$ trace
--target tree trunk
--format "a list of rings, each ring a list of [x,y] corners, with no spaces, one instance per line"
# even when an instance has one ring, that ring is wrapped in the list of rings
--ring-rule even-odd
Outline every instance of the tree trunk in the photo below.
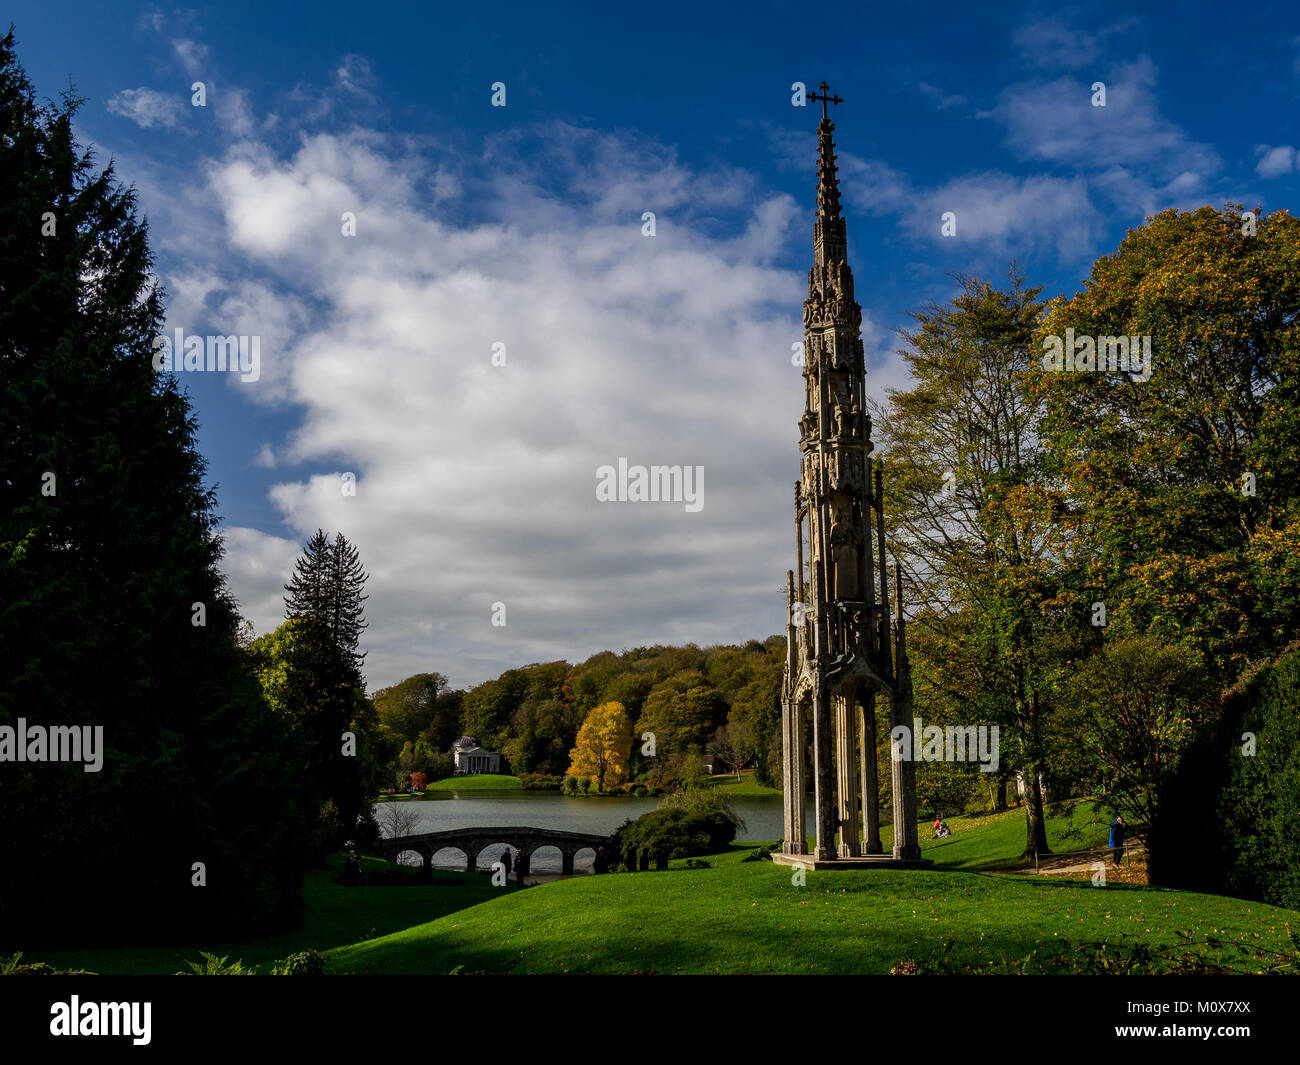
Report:
[[[1007,804],[1007,774],[1000,772],[997,774],[996,791],[994,807],[998,811],[1006,809]]]
[[[1035,767],[1024,772],[1028,793],[1026,797],[1027,837],[1024,857],[1031,858],[1052,853],[1046,839],[1043,805],[1043,784],[1041,772]]]

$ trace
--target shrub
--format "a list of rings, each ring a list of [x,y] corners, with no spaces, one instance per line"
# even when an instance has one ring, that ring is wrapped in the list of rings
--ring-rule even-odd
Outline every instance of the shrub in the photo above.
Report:
[[[1149,871],[1152,884],[1236,895],[1294,909],[1300,906],[1300,835],[1294,828],[1300,821],[1300,643],[1294,643],[1277,658],[1242,678],[1223,696],[1214,728],[1207,729],[1163,790],[1162,807],[1177,813],[1164,819],[1150,841]],[[1243,751],[1245,732],[1255,736],[1255,754]]]
[[[743,825],[723,796],[707,790],[676,793],[666,798],[659,808],[623,825],[614,835],[614,852],[625,867],[632,867],[637,855],[648,854],[657,859],[686,858],[723,851],[735,837],[737,828]]]
[[[668,796],[661,802],[659,809],[678,809],[698,814],[719,816],[729,821],[737,829],[743,829],[745,825],[742,819],[736,814],[733,803],[724,793],[708,788],[688,788],[675,792]]]
[[[686,861],[685,867],[689,869],[707,869],[712,868],[711,863],[698,858],[691,858]]]
[[[271,971],[271,975],[324,975],[326,971],[322,956],[314,950],[309,950],[290,955],[276,964]]]
[[[1234,732],[1228,782],[1220,798],[1218,814],[1230,858],[1225,879],[1230,893],[1264,900],[1280,907],[1300,909],[1300,817],[1300,645],[1294,646],[1249,687],[1248,703]],[[1245,732],[1256,737],[1257,748],[1251,757],[1241,754]]]
[[[563,779],[561,789],[562,793],[566,795],[574,795],[577,791],[577,779],[571,775],[566,775]]]
[[[204,960],[202,963],[186,961],[194,975],[255,975],[255,968],[248,966],[241,960],[230,962],[227,955],[219,958],[212,954],[205,951],[199,951]]]
[[[41,962],[21,963],[23,952],[19,951],[7,958],[0,955],[0,975],[72,975],[85,976],[98,974],[85,970],[57,970],[47,963]]]
[[[641,785],[637,785],[632,790],[632,795],[636,797],[644,797],[648,794],[646,788]]]

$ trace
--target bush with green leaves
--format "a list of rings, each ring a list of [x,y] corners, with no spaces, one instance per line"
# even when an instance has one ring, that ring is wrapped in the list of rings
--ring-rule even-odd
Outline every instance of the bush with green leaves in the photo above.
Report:
[[[1230,893],[1259,898],[1279,906],[1300,910],[1300,688],[1300,645],[1295,646],[1247,686],[1247,705],[1234,728],[1230,747],[1228,780],[1219,802],[1219,819],[1230,859],[1224,877]],[[1242,738],[1246,736],[1254,737],[1254,746]]]
[[[271,971],[272,975],[324,975],[326,972],[323,957],[314,949],[290,955],[276,964]]]
[[[24,953],[20,951],[9,957],[0,956],[0,975],[68,975],[85,976],[98,974],[85,970],[57,970],[46,962],[21,962]]]
[[[200,951],[203,962],[186,961],[194,975],[256,975],[256,968],[245,964],[241,959],[231,962],[227,956],[217,957],[213,954],[205,951]]]
[[[1161,804],[1171,812],[1154,843],[1150,867],[1152,883],[1256,899],[1287,908],[1300,909],[1300,724],[1300,645],[1297,641],[1275,659],[1243,677],[1223,697],[1214,726],[1206,731],[1162,791]]]
[[[623,865],[631,869],[637,855],[647,854],[657,859],[675,859],[715,853],[725,850],[744,825],[725,796],[712,789],[686,789],[667,796],[657,809],[623,825],[615,834],[614,851]]]

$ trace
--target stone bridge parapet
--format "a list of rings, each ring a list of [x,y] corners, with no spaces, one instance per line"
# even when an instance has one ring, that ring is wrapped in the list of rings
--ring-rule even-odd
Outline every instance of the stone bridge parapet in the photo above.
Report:
[[[402,852],[411,851],[421,855],[425,872],[431,871],[433,856],[440,850],[451,847],[462,850],[467,855],[467,872],[476,872],[478,856],[489,846],[505,844],[515,849],[519,855],[516,860],[520,875],[529,875],[531,855],[542,846],[553,846],[560,850],[562,858],[562,874],[573,875],[575,854],[584,849],[604,847],[609,855],[613,852],[613,837],[529,827],[456,829],[379,840],[375,849],[382,856],[393,862]]]

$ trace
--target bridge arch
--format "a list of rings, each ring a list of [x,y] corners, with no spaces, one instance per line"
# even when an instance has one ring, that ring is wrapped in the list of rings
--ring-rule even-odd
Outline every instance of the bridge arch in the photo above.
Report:
[[[446,851],[453,851],[459,853],[465,860],[467,870],[469,866],[469,854],[464,847],[455,843],[448,843],[429,849],[428,865],[432,866],[433,860]]]
[[[422,848],[412,847],[402,847],[389,856],[389,860],[394,864],[411,866],[418,865],[428,865],[429,857]],[[402,860],[406,858],[416,860]]]
[[[539,858],[543,859],[543,864],[551,864],[557,857],[560,861],[562,870],[564,865],[564,853],[562,848],[555,843],[550,843],[542,841],[533,846],[529,853],[530,870],[534,866]]]

